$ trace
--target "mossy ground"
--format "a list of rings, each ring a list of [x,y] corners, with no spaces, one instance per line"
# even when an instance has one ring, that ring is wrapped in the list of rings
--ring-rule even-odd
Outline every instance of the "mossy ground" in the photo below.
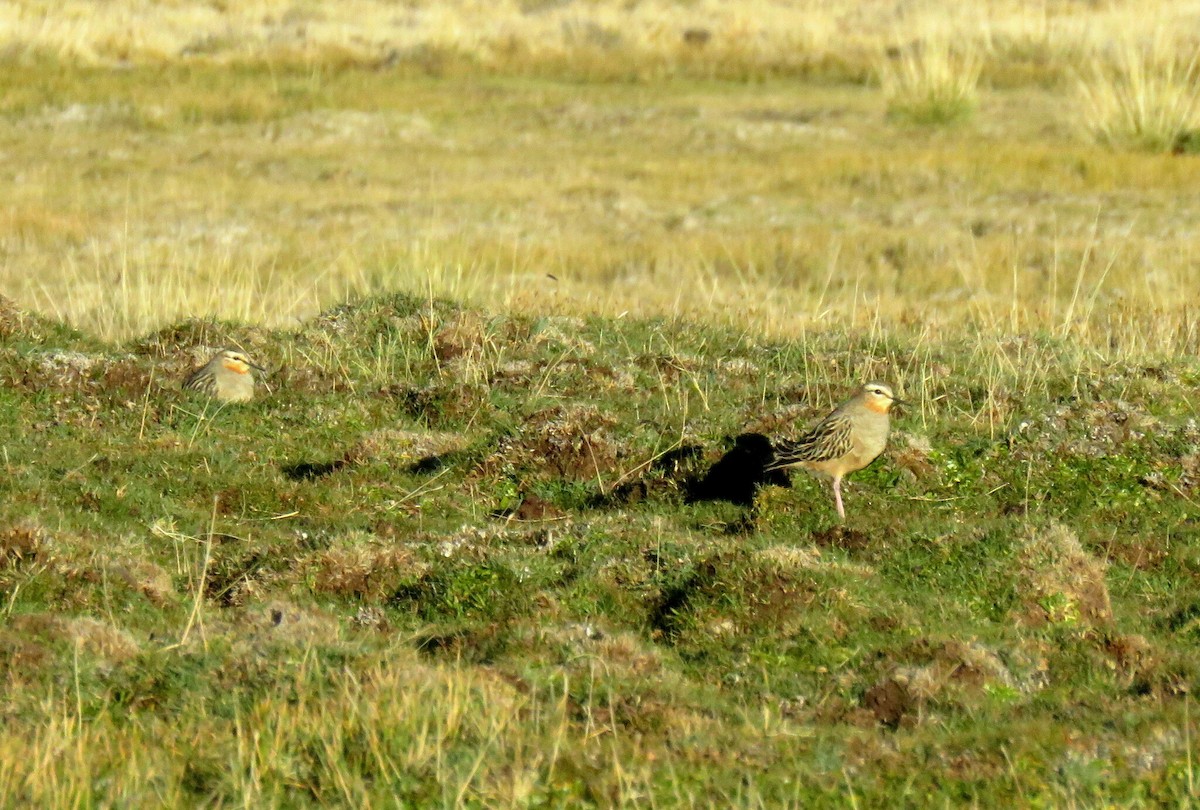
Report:
[[[1012,338],[981,364],[975,335],[932,341],[919,325],[869,337],[818,331],[798,341],[770,341],[694,322],[517,316],[401,295],[346,304],[291,331],[192,320],[119,344],[104,344],[5,305],[0,362],[4,476],[0,481],[0,670],[6,682],[0,792],[9,804],[537,806],[809,806],[1186,804],[1194,800],[1192,691],[1200,669],[1200,460],[1195,404],[1200,366],[1184,355],[1108,362],[1053,336]],[[751,506],[719,500],[698,483],[743,434],[794,435],[864,377],[892,380],[914,405],[897,420],[890,450],[848,483],[846,525],[838,525],[827,485],[804,477],[756,489]],[[184,371],[220,345],[239,345],[272,371],[262,396],[246,406],[221,407],[179,389]]]

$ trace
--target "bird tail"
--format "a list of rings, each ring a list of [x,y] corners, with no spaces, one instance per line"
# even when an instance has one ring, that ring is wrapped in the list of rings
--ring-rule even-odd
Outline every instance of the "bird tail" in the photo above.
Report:
[[[780,440],[773,444],[771,456],[764,468],[766,472],[787,468],[795,465],[804,459],[803,449],[801,445],[784,440]]]

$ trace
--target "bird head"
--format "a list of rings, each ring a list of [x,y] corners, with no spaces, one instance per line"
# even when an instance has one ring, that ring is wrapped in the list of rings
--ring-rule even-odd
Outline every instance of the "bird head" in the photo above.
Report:
[[[243,353],[235,350],[225,349],[220,352],[219,359],[222,365],[227,369],[239,374],[246,374],[252,368],[262,372],[263,368],[255,364]]]
[[[888,385],[876,382],[869,382],[860,389],[859,396],[867,408],[877,413],[887,414],[892,406],[898,404],[902,405],[907,403],[897,397]]]

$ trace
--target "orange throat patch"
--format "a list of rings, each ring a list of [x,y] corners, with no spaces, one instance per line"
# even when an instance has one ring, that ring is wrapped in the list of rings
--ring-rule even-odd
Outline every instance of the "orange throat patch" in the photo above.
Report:
[[[891,401],[877,402],[869,399],[865,404],[868,409],[876,413],[883,414],[887,414],[891,406]]]
[[[232,362],[223,362],[222,364],[224,368],[235,373],[242,374],[246,374],[249,372],[249,368]]]

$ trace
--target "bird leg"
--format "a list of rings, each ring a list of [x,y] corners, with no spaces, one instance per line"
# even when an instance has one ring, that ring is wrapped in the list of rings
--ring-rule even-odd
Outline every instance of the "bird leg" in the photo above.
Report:
[[[845,513],[841,493],[841,476],[837,476],[833,478],[833,491],[835,498],[836,507],[840,518],[844,521],[845,519]]]

